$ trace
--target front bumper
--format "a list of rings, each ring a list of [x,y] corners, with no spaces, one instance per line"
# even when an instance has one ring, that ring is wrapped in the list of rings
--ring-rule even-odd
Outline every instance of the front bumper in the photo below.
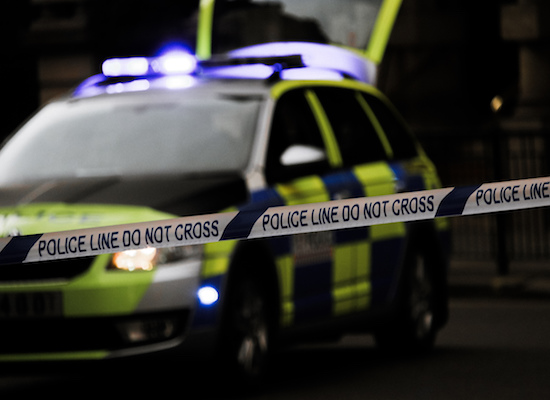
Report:
[[[0,361],[62,360],[96,359],[147,353],[163,350],[181,345],[189,332],[196,302],[196,293],[200,280],[200,261],[181,263],[163,267],[151,272],[106,271],[107,257],[100,256],[89,261],[90,267],[77,276],[68,279],[59,277],[52,280],[21,279],[24,275],[19,274],[17,280],[4,281],[0,283],[0,299],[20,298],[16,294],[41,293],[59,293],[62,304],[58,313],[41,315],[34,310],[20,315],[10,310],[3,313],[0,309]],[[35,296],[24,296],[31,299],[40,298]]]
[[[9,321],[2,324],[0,348],[0,361],[72,359],[93,359],[145,353],[176,346],[182,343],[188,325],[190,310],[177,310],[171,312],[115,317],[75,318],[64,318],[41,320],[29,320]]]

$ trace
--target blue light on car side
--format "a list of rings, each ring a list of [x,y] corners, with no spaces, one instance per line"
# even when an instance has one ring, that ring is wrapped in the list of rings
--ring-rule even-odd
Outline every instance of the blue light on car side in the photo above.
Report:
[[[200,305],[208,306],[212,305],[217,302],[219,298],[219,295],[218,290],[211,286],[203,286],[197,291],[197,295],[200,303],[202,304]]]

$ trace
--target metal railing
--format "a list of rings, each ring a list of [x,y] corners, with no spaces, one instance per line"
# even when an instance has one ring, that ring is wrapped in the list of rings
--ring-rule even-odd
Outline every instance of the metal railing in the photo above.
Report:
[[[481,182],[527,178],[547,175],[550,170],[549,160],[546,156],[550,147],[550,131],[540,130],[503,130],[491,125],[491,127],[466,129],[462,131],[416,131],[417,135],[431,158],[437,166],[444,186],[472,185]],[[456,218],[451,218],[453,259],[461,261],[478,261],[495,262],[498,274],[504,275],[508,273],[510,262],[526,262],[550,260],[550,209],[521,210],[517,212]]]

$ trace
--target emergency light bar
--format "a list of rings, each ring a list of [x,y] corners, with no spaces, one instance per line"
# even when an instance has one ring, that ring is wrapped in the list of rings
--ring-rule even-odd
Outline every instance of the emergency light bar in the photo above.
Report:
[[[224,56],[214,57],[208,60],[198,61],[192,54],[180,50],[172,51],[158,57],[136,57],[114,58],[104,61],[102,68],[103,75],[110,78],[119,77],[133,77],[157,75],[182,75],[189,74],[218,75],[222,69],[234,70],[240,67],[263,66],[273,73],[296,68],[310,68],[314,70],[324,70],[337,72],[344,76],[348,76],[364,82],[372,82],[373,76],[369,62],[363,57],[349,50],[333,46],[314,43],[296,42],[278,42],[247,47],[235,50]],[[252,73],[250,78],[255,79],[262,78],[266,75]],[[245,72],[240,77],[247,77]]]
[[[102,71],[104,76],[109,77],[133,77],[153,75],[177,75],[190,74],[194,72],[197,66],[197,60],[193,55],[182,51],[174,51],[158,57],[151,58],[145,57],[136,57],[114,58],[105,60],[102,65]]]
[[[376,76],[376,66],[363,56],[351,50],[326,44],[299,42],[275,42],[246,47],[234,50],[224,55],[205,60],[199,60],[192,54],[179,47],[171,47],[169,51],[156,57],[126,57],[106,59],[102,65],[102,73],[91,77],[80,84],[73,93],[74,96],[92,96],[104,93],[116,93],[147,90],[155,86],[160,87],[165,83],[167,88],[182,88],[191,86],[195,77],[202,77],[235,79],[337,80],[349,78],[368,83],[374,83]],[[162,81],[155,78],[165,78],[170,80]]]
[[[202,72],[211,69],[230,67],[237,67],[255,65],[263,65],[269,67],[271,71],[279,71],[283,69],[304,67],[301,56],[297,55],[269,57],[238,57],[234,58],[226,57],[219,57],[204,61],[199,63],[194,56],[188,53],[180,52],[173,52],[160,57],[153,58],[141,57],[136,57],[114,58],[105,60],[102,65],[102,72],[105,77],[139,77],[151,75],[180,75],[191,74],[197,71],[199,65]]]

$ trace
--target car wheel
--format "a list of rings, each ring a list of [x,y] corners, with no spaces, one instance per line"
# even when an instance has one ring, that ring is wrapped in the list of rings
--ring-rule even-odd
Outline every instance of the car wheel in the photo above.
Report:
[[[270,339],[269,310],[265,293],[260,280],[249,277],[240,276],[229,289],[228,296],[228,303],[225,327],[222,340],[224,347],[223,351],[230,376],[241,384],[253,385],[259,383],[263,377],[267,366],[267,362],[270,351]]]
[[[410,334],[413,344],[423,348],[431,348],[435,341],[435,334],[436,332],[434,324],[435,315],[434,290],[434,284],[431,272],[427,265],[426,259],[422,255],[418,254],[413,264],[413,268],[410,275],[410,291],[408,294],[408,305],[411,330]]]
[[[435,282],[432,269],[425,256],[422,252],[413,252],[408,257],[406,267],[401,286],[401,294],[396,315],[391,323],[376,331],[375,336],[377,345],[382,349],[392,351],[417,352],[415,353],[430,351],[433,347],[437,333],[436,318],[436,305]]]

